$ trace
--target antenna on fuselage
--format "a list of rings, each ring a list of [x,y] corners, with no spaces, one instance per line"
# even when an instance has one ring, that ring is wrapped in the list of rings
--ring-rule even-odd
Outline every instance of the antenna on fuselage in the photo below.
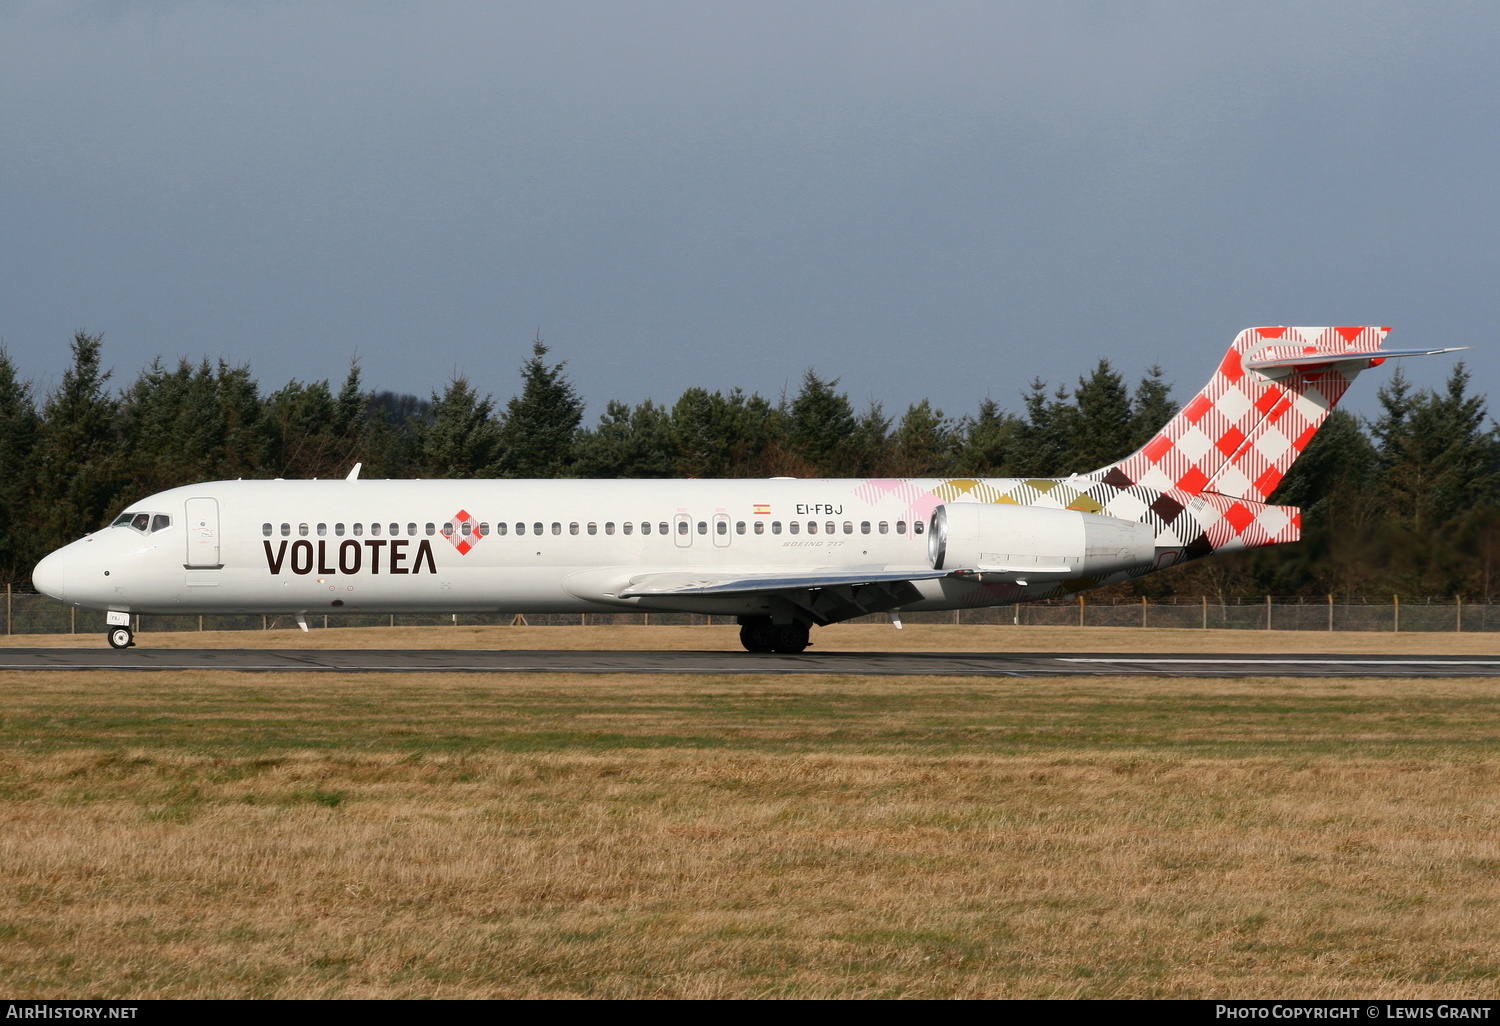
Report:
[[[352,481],[358,479],[358,477],[362,467],[362,463],[357,462],[353,466],[346,478],[346,480]]]

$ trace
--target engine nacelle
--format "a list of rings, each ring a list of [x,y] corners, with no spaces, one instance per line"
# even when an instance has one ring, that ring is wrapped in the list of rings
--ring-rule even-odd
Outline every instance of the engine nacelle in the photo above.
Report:
[[[1072,510],[1027,506],[975,503],[952,503],[937,507],[932,516],[929,537],[929,558],[934,569],[970,570],[1011,580],[1050,579],[1103,575],[1153,564],[1155,553],[1155,531],[1146,524]]]

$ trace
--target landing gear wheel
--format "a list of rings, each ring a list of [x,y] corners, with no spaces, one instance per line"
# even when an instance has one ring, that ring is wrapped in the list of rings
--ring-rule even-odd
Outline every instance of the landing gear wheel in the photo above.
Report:
[[[775,651],[775,628],[768,618],[750,618],[740,624],[740,640],[746,650],[753,653],[770,653]]]
[[[802,652],[810,645],[810,627],[805,621],[797,621],[790,624],[774,625],[772,629],[774,636],[774,651],[787,654],[797,654]]]
[[[126,627],[112,627],[107,633],[107,638],[112,648],[119,649],[125,649],[134,646],[132,631]]]

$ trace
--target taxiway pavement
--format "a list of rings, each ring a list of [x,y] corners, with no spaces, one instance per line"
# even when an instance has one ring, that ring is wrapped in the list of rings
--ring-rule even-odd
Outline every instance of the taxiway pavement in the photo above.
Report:
[[[912,653],[834,652],[776,655],[715,651],[373,650],[291,650],[155,649],[142,647],[127,650],[31,648],[0,649],[0,670],[57,671],[152,671],[221,670],[245,672],[538,673],[771,674],[1033,676],[1137,675],[1211,677],[1301,676],[1312,677],[1417,677],[1500,676],[1500,657],[1442,656],[1252,654],[1044,653]]]

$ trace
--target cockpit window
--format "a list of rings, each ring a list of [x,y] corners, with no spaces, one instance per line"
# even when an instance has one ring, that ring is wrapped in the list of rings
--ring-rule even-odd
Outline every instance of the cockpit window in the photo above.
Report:
[[[127,511],[121,514],[112,522],[111,527],[122,526],[137,530],[144,534],[148,534],[170,527],[171,521],[170,516],[163,514],[153,514],[146,512]]]
[[[159,531],[172,525],[172,518],[163,513],[135,513],[135,511],[125,511],[115,518],[111,526],[127,526],[127,528],[134,528],[142,534],[148,534],[152,531]]]

